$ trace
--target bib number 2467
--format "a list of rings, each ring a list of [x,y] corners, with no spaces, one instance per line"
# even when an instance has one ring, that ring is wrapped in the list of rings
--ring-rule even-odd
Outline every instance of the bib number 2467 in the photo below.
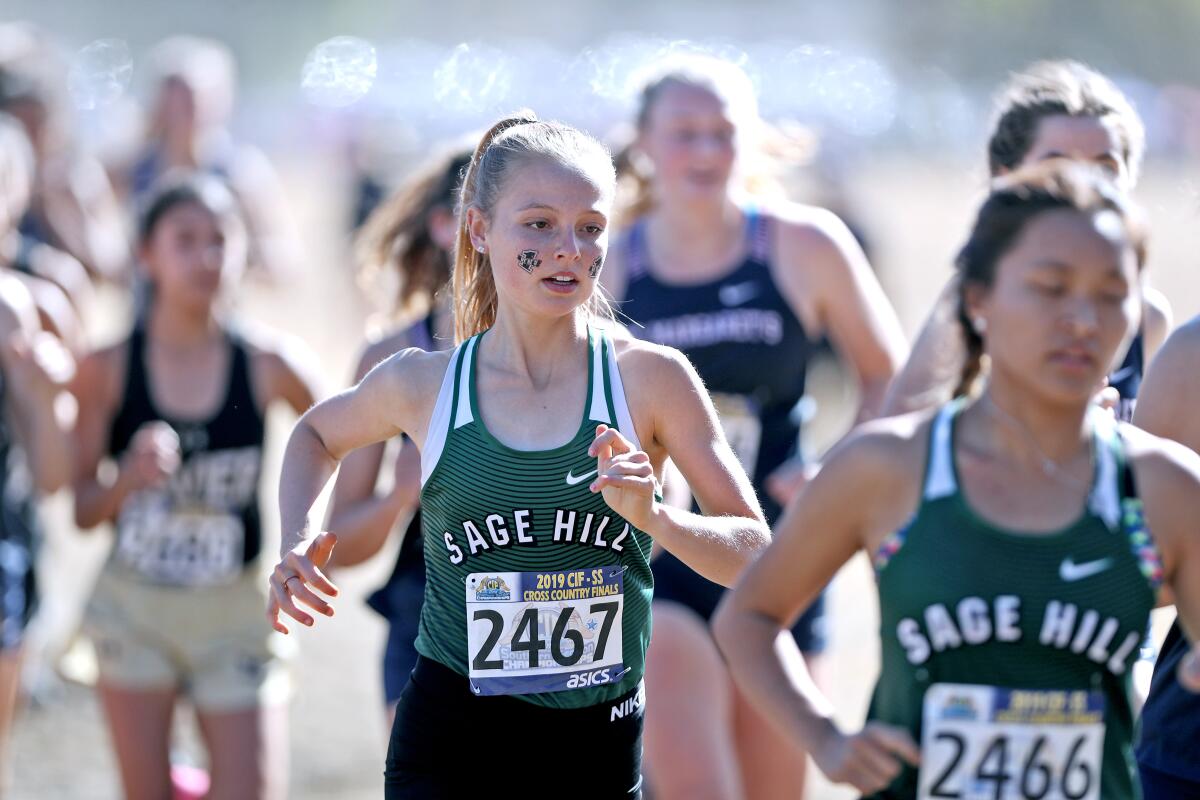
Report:
[[[624,674],[622,649],[623,569],[619,566],[549,572],[473,573],[467,577],[466,594],[469,677],[473,691],[478,695],[523,694],[572,690],[615,682]]]

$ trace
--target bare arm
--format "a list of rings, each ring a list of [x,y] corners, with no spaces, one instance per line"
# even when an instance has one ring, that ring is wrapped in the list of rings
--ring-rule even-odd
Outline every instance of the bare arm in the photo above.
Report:
[[[281,536],[281,558],[271,574],[267,617],[277,631],[289,632],[279,617],[282,612],[310,627],[315,620],[296,604],[296,600],[329,617],[334,611],[313,589],[333,597],[338,591],[323,573],[331,558],[337,535],[327,531],[308,542],[307,519],[313,503],[342,459],[356,449],[389,439],[409,429],[417,440],[423,439],[429,403],[446,370],[450,353],[430,354],[411,349],[400,352],[371,370],[359,384],[310,408],[296,424],[285,449],[279,489]]]
[[[653,440],[674,462],[687,481],[704,514],[697,513],[655,502],[652,515],[642,528],[660,544],[701,575],[724,586],[730,586],[740,573],[769,543],[769,532],[749,481],[725,439],[709,397],[692,365],[678,351],[638,344],[639,352],[630,354],[625,362],[635,366],[630,380],[643,388],[637,395],[652,408]]]
[[[713,623],[714,634],[737,684],[759,711],[778,728],[813,754],[824,773],[836,782],[849,782],[866,793],[883,787],[900,772],[900,758],[914,762],[919,756],[915,745],[904,731],[873,723],[854,737],[841,734],[832,718],[833,707],[816,686],[787,628],[857,550],[872,547],[871,533],[891,521],[880,519],[878,510],[916,502],[903,496],[914,493],[911,476],[904,477],[904,459],[893,454],[896,448],[881,445],[878,435],[852,434],[836,448],[819,473],[804,488],[779,521],[771,548],[748,568],[733,592],[726,594]],[[861,491],[863,485],[873,486],[867,498]]]
[[[54,493],[70,480],[71,458],[69,430],[73,423],[74,407],[64,390],[74,368],[74,362],[68,351],[52,335],[39,331],[36,309],[32,298],[19,281],[5,278],[0,284],[0,356],[9,385],[9,406],[5,411],[16,421],[15,432],[24,446],[37,490],[43,493]]]
[[[1127,429],[1124,436],[1129,443],[1140,495],[1144,501],[1147,527],[1151,531],[1162,558],[1165,586],[1177,608],[1179,622],[1192,644],[1191,653],[1181,663],[1178,678],[1183,686],[1200,693],[1200,558],[1200,538],[1197,534],[1195,521],[1200,515],[1200,454],[1178,443],[1153,437],[1135,429]]]
[[[1200,394],[1200,316],[1177,330],[1163,345],[1155,359],[1151,362],[1140,387],[1133,423],[1147,432],[1176,441],[1200,453],[1200,415],[1194,413],[1196,399]]]
[[[356,450],[344,459],[339,469],[330,504],[327,529],[337,534],[338,544],[332,566],[350,566],[363,562],[379,551],[399,516],[415,507],[420,487],[420,456],[412,442],[406,440],[397,456],[396,478],[391,492],[376,494],[376,487],[386,448],[384,443],[373,444]],[[377,346],[366,349],[356,370],[356,380],[361,380],[384,354]],[[405,337],[384,342],[398,349],[406,345]]]
[[[958,282],[956,278],[950,281],[939,296],[915,343],[909,358],[895,378],[886,394],[881,416],[892,416],[938,406],[950,400],[959,381],[966,359],[966,346],[958,319]]]
[[[780,220],[778,282],[792,308],[812,328],[811,333],[827,331],[838,351],[854,369],[860,385],[860,406],[855,419],[859,422],[875,417],[882,407],[887,386],[907,355],[908,345],[895,312],[884,293],[861,248],[845,224],[833,214],[819,209],[805,208],[794,221]]]

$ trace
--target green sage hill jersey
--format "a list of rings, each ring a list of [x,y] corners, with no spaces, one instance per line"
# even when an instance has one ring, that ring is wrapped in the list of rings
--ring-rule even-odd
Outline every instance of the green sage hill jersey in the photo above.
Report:
[[[868,718],[908,729],[922,748],[921,769],[908,768],[879,798],[953,798],[1126,800],[1140,795],[1132,751],[1131,667],[1138,655],[1162,577],[1161,562],[1147,532],[1116,423],[1099,412],[1095,418],[1095,478],[1083,514],[1057,533],[1031,534],[1004,530],[977,517],[962,493],[954,459],[955,420],[962,403],[946,405],[933,421],[922,502],[910,524],[888,538],[874,556],[881,611],[882,666]]]
[[[453,354],[436,405],[422,457],[421,503],[427,582],[416,647],[419,652],[468,677],[472,691],[479,695],[508,694],[545,707],[575,708],[599,704],[636,689],[642,679],[651,626],[651,539],[611,510],[600,495],[588,490],[597,473],[597,461],[587,453],[599,422],[616,428],[638,447],[611,341],[596,331],[589,330],[589,387],[577,432],[569,442],[551,450],[527,451],[510,448],[491,436],[483,421],[476,379],[480,334],[461,344]],[[635,710],[613,707],[617,717]]]

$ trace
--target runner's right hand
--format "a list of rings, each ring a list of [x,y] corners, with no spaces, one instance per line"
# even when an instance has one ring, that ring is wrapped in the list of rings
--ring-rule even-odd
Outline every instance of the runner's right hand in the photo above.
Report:
[[[336,535],[327,531],[321,533],[313,539],[302,541],[284,555],[272,572],[269,580],[270,594],[267,610],[267,616],[275,630],[287,634],[289,630],[280,619],[280,611],[309,627],[315,623],[313,617],[300,608],[294,601],[298,600],[318,612],[330,617],[334,616],[334,609],[311,589],[317,590],[330,597],[338,596],[338,590],[322,571],[328,565],[336,540]]]
[[[870,721],[858,734],[849,735],[834,731],[823,745],[814,749],[812,755],[818,766],[829,779],[836,783],[848,783],[864,794],[872,794],[885,788],[900,774],[904,760],[915,767],[919,764],[920,756],[919,748],[906,730],[893,726]]]
[[[153,421],[142,425],[134,434],[126,451],[120,459],[120,480],[126,482],[133,492],[146,488],[162,486],[179,467],[181,460],[181,452],[178,434],[164,421]]]

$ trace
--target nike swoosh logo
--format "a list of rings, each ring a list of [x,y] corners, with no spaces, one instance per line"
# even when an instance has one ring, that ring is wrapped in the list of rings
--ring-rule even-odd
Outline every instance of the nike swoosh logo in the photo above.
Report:
[[[756,282],[751,281],[742,283],[723,286],[718,291],[719,300],[726,306],[735,306],[743,304],[758,295],[760,290]]]
[[[1059,572],[1060,578],[1065,582],[1074,582],[1094,575],[1104,571],[1112,565],[1113,559],[1109,557],[1087,562],[1076,563],[1069,557],[1061,562]]]
[[[574,486],[586,481],[597,473],[597,469],[592,470],[579,476],[574,476],[570,470],[565,479],[567,486]]]

